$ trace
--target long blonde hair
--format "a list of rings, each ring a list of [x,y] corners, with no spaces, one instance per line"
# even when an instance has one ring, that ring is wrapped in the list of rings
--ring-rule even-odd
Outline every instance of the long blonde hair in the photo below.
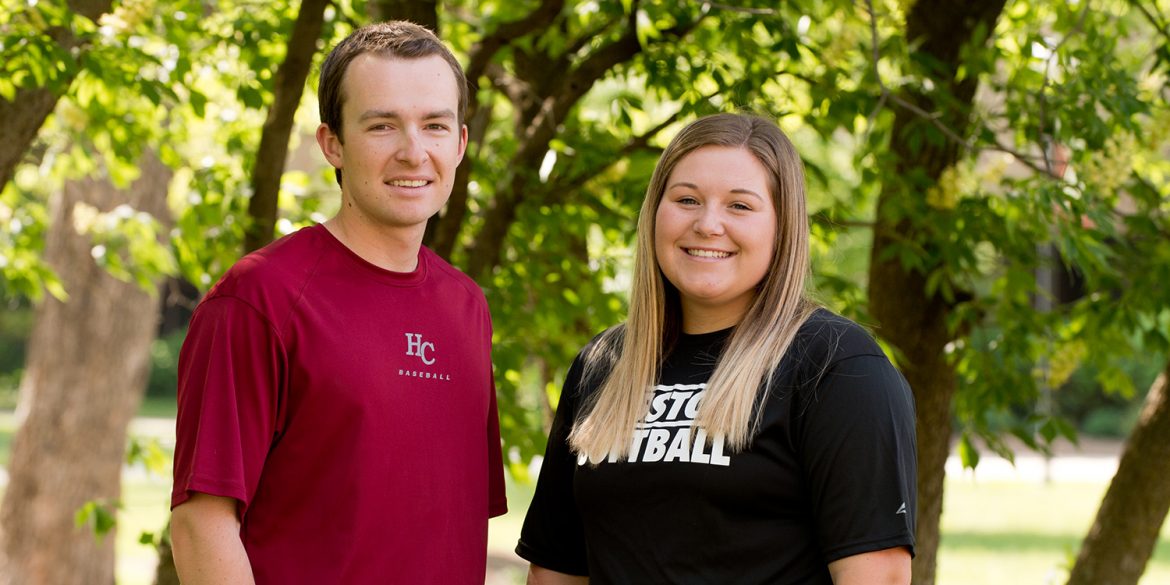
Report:
[[[605,375],[601,387],[585,405],[569,437],[572,449],[595,463],[609,457],[627,457],[636,425],[645,417],[652,389],[657,381],[664,354],[681,332],[681,310],[676,287],[663,277],[655,252],[655,217],[671,174],[682,157],[703,146],[741,147],[755,156],[768,172],[769,186],[777,218],[776,238],[770,266],[748,311],[734,330],[710,380],[694,423],[711,437],[722,436],[733,452],[747,448],[758,427],[763,402],[768,396],[772,375],[803,323],[817,307],[807,298],[805,288],[809,271],[808,242],[809,227],[806,210],[803,165],[793,145],[773,122],[754,115],[723,113],[702,118],[685,127],[667,146],[654,171],[638,219],[635,263],[628,318],[624,327],[615,327],[603,334],[585,357],[585,379]]]

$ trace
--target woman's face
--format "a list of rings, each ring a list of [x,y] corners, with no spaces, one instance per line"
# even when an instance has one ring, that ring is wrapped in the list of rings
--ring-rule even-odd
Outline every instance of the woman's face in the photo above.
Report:
[[[777,217],[769,189],[768,172],[749,150],[737,147],[705,146],[690,152],[679,161],[668,178],[655,218],[655,249],[660,268],[667,279],[678,289],[683,312],[683,331],[690,333],[718,330],[739,323],[754,299],[757,287],[770,267],[776,239]]]

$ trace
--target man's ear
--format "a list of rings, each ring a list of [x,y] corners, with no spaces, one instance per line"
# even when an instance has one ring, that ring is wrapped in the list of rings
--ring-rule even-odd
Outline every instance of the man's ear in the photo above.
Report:
[[[468,141],[468,128],[465,124],[461,125],[460,134],[460,143],[458,157],[458,162],[462,162],[466,149]]]
[[[336,169],[340,169],[343,167],[342,146],[340,137],[325,123],[321,123],[318,127],[316,133],[316,138],[320,148],[327,161]]]

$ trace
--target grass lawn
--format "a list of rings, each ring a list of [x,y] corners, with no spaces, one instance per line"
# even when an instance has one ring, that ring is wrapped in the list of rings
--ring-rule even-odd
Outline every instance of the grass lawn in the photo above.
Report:
[[[948,478],[942,526],[943,538],[939,556],[938,579],[939,585],[1063,584],[1079,543],[1091,523],[1109,478],[1093,481],[1044,483],[1025,481],[990,481],[961,476]],[[136,467],[125,472],[123,506],[119,513],[117,579],[118,585],[149,585],[158,558],[152,547],[138,543],[141,532],[157,532],[165,526],[170,486],[169,472],[162,477]],[[523,584],[524,564],[512,553],[531,494],[531,487],[508,482],[509,514],[489,522],[489,585]],[[173,439],[173,406],[152,402],[144,405],[143,416],[135,421],[130,432],[139,437],[159,439],[166,449]],[[1170,525],[1165,526],[1158,546],[1142,580],[1142,585],[1170,584]],[[14,422],[11,413],[0,411],[0,463],[6,464]]]

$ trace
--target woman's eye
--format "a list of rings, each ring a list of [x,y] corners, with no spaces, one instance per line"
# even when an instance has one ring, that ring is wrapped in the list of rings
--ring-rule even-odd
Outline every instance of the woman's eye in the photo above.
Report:
[[[737,202],[730,205],[733,209],[745,211],[750,211],[753,209],[746,204]]]

